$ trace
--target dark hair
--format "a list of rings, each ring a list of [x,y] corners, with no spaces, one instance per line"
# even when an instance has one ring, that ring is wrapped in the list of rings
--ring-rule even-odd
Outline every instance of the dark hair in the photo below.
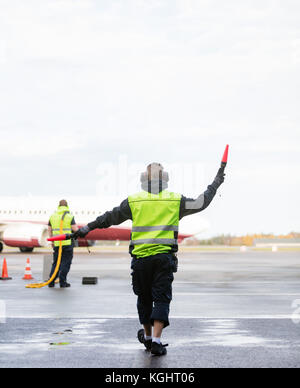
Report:
[[[69,207],[68,206],[68,204],[66,200],[62,200],[59,202],[59,206]]]

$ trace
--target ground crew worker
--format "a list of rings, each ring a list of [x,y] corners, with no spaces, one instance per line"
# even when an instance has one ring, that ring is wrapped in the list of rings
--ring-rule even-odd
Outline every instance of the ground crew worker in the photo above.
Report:
[[[75,222],[75,218],[71,214],[66,200],[61,200],[58,207],[57,211],[50,217],[48,228],[50,237],[55,236],[61,234],[60,228],[61,226],[61,220],[63,220],[63,233],[70,233],[78,231],[78,228]],[[71,286],[67,281],[67,276],[70,270],[72,262],[73,256],[73,250],[74,246],[72,240],[67,240],[62,242],[63,247],[62,250],[62,256],[60,268],[56,278],[59,277],[60,283],[60,288],[67,288]],[[53,263],[49,279],[51,278],[55,270],[57,262],[60,242],[56,241],[53,245],[54,251],[54,256]],[[50,289],[51,288],[55,287],[55,278],[49,285]]]
[[[113,225],[118,225],[129,219],[133,221],[130,248],[130,253],[132,257],[132,279],[133,291],[138,297],[137,306],[140,322],[145,327],[138,332],[138,338],[153,355],[161,356],[167,353],[165,346],[160,342],[163,329],[169,325],[169,308],[172,297],[172,283],[174,279],[173,273],[177,271],[177,261],[179,221],[185,216],[197,213],[205,209],[209,205],[216,194],[218,188],[224,181],[224,168],[220,168],[214,181],[197,200],[189,199],[181,195],[167,191],[169,177],[161,164],[153,163],[147,167],[146,172],[141,175],[142,192],[129,197],[113,210],[107,212],[75,233],[75,238],[84,237],[91,231],[97,228],[107,228]]]

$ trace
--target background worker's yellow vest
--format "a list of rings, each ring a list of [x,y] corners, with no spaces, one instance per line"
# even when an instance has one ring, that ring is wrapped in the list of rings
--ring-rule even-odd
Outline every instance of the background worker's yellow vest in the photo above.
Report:
[[[50,219],[50,223],[52,228],[53,236],[55,236],[61,234],[60,230],[60,226],[62,218],[66,212],[68,212],[67,213],[64,218],[63,223],[63,234],[71,234],[72,232],[72,228],[71,224],[73,219],[73,215],[71,215],[68,207],[60,206],[57,211],[57,212],[52,215]],[[72,240],[67,240],[62,242],[63,247],[64,246],[69,246],[72,244]],[[60,243],[59,241],[55,242],[54,243],[54,247],[58,247]]]
[[[132,229],[131,244],[134,247],[131,253],[137,257],[137,258],[151,256],[161,253],[165,253],[172,250],[172,246],[177,245],[177,241],[180,212],[180,206],[182,195],[166,191],[157,194],[153,194],[143,191],[128,198],[132,214],[133,225]]]

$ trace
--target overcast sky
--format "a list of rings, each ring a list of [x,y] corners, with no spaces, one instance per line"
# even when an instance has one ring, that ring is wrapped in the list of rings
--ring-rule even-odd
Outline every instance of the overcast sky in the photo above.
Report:
[[[118,166],[122,157],[130,165],[145,165],[152,161],[161,161],[167,169],[175,165],[200,166],[201,177],[198,191],[183,193],[194,196],[203,191],[216,174],[225,145],[229,142],[231,150],[226,182],[217,198],[204,215],[211,224],[210,234],[260,232],[286,233],[293,230],[300,231],[299,193],[300,189],[300,4],[298,0],[97,0],[0,0],[0,130],[1,138],[0,161],[1,195],[96,195],[101,184],[101,165]],[[179,190],[183,188],[171,184],[172,189]],[[130,193],[120,193],[125,197]]]

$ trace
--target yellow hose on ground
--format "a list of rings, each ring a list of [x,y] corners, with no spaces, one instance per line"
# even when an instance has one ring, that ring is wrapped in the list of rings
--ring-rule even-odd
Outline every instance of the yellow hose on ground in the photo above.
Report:
[[[57,263],[55,270],[52,276],[48,281],[43,283],[38,283],[28,284],[27,283],[26,288],[34,288],[34,289],[38,288],[42,288],[48,285],[55,280],[55,279],[60,267],[62,255],[62,241],[60,241]],[[61,220],[60,229],[60,234],[63,234],[63,219]]]

